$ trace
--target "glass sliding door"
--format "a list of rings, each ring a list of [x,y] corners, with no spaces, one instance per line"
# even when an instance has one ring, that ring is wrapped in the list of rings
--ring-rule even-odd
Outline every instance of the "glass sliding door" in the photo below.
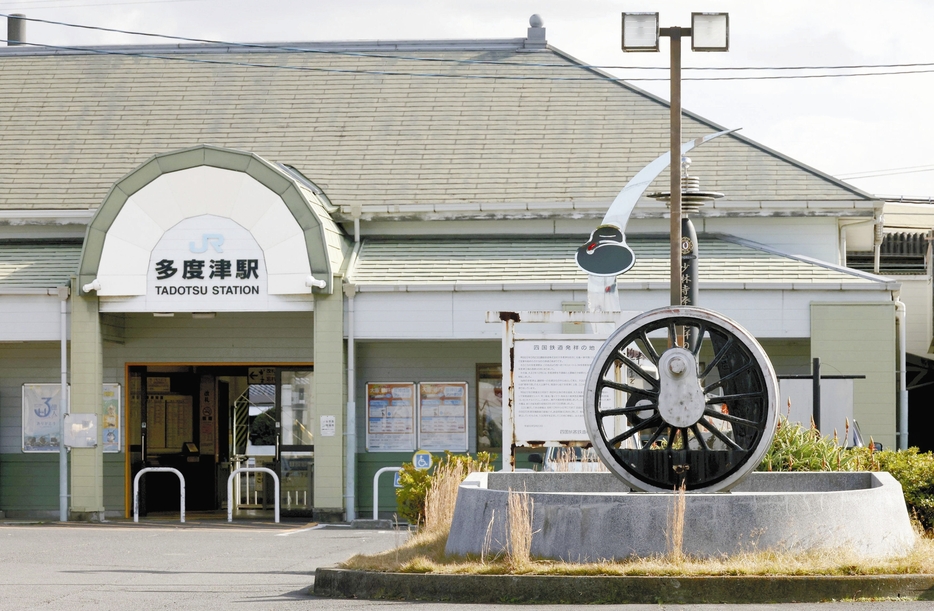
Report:
[[[280,507],[283,515],[311,515],[313,506],[314,453],[314,433],[317,414],[313,399],[313,371],[280,369],[278,390],[280,422],[279,451]]]

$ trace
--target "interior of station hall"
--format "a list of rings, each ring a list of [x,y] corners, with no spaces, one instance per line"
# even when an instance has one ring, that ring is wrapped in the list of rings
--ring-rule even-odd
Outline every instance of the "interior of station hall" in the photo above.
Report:
[[[581,311],[587,303],[587,277],[573,257],[629,179],[667,149],[668,103],[600,72],[548,44],[540,23],[519,39],[493,40],[309,43],[287,48],[253,49],[220,45],[93,48],[56,53],[25,47],[0,48],[0,113],[9,118],[0,146],[0,511],[10,517],[59,515],[61,466],[52,406],[59,406],[62,375],[68,380],[70,413],[97,415],[93,446],[71,448],[67,457],[68,510],[73,519],[133,516],[133,481],[143,468],[176,468],[186,479],[188,511],[224,512],[229,478],[234,469],[271,469],[278,479],[282,515],[345,521],[373,513],[373,475],[381,468],[411,462],[414,450],[502,453],[503,328],[487,311]],[[858,375],[849,416],[859,420],[863,434],[890,448],[928,424],[919,410],[904,430],[898,418],[907,408],[903,356],[926,368],[931,329],[931,254],[908,271],[847,266],[883,243],[885,202],[734,132],[696,148],[688,171],[723,196],[691,214],[698,233],[701,305],[733,318],[761,342],[779,375],[807,374],[816,356],[833,372]],[[638,263],[617,280],[622,310],[633,314],[668,304],[668,212],[663,201],[640,197],[625,232]],[[178,511],[178,483],[173,473],[156,471],[139,478],[142,515]],[[251,470],[234,479],[237,508],[268,517],[275,500],[271,476]],[[470,78],[430,79],[392,68],[402,58],[432,58]],[[683,120],[686,141],[725,129],[687,110]],[[556,323],[525,327],[526,332],[584,336],[584,326]],[[381,479],[378,514],[395,512],[391,476]],[[253,66],[279,61],[304,68],[302,74]],[[423,406],[449,400],[452,416],[431,415]],[[664,172],[645,192],[666,191]]]

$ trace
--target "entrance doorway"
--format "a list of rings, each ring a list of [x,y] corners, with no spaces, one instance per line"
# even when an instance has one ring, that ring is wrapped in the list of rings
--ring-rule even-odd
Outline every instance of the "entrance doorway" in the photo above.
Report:
[[[127,514],[132,510],[132,479],[145,467],[173,467],[183,474],[186,485],[186,511],[227,512],[227,477],[240,467],[266,467],[278,475],[280,482],[280,509],[283,516],[311,516],[314,503],[314,425],[316,414],[313,398],[313,370],[311,366],[254,365],[136,364],[127,366],[127,433],[130,445],[127,461]],[[235,514],[272,518],[275,486],[271,477],[263,473],[241,473],[235,478],[233,498]],[[173,473],[149,472],[140,480],[140,515],[179,511],[179,481]]]

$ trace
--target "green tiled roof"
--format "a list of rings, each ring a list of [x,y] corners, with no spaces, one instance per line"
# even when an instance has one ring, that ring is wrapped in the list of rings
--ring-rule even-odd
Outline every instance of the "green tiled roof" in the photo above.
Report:
[[[665,102],[628,85],[608,80],[552,47],[528,53],[521,39],[506,41],[391,43],[356,43],[352,53],[341,53],[339,43],[304,45],[327,52],[249,51],[221,46],[158,46],[55,54],[18,47],[0,47],[0,111],[4,131],[0,143],[0,209],[84,209],[97,207],[115,182],[155,154],[206,144],[253,152],[270,161],[290,164],[323,188],[345,219],[434,215],[477,217],[562,215],[569,210],[600,217],[629,178],[669,148],[669,110]],[[750,141],[739,133],[719,138],[692,153],[692,171],[706,188],[726,193],[726,197],[708,205],[712,214],[722,210],[754,214],[774,206],[810,214],[872,208],[868,195]],[[719,131],[718,126],[687,113],[683,122],[685,140]],[[663,216],[663,204],[643,197],[635,214]],[[668,190],[665,172],[646,192]],[[433,63],[406,61],[405,57],[439,59]],[[452,78],[425,76],[424,72],[445,74]]]
[[[415,239],[367,239],[363,244],[349,281],[361,286],[467,285],[586,284],[588,276],[576,266],[574,254],[583,241],[567,238],[545,239],[452,239],[419,238]],[[707,286],[758,283],[764,288],[769,284],[804,283],[814,285],[887,285],[889,280],[814,261],[792,257],[715,237],[699,237],[699,280]],[[670,274],[669,243],[666,236],[629,238],[627,242],[635,252],[637,260],[633,268],[617,280],[622,284],[643,283],[667,283]]]
[[[71,277],[77,272],[82,246],[81,241],[38,241],[0,240],[0,287],[11,288],[52,288],[68,285]]]

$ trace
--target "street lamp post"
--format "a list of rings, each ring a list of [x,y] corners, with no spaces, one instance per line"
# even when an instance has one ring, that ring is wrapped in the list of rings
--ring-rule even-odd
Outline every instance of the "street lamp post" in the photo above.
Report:
[[[682,136],[681,123],[681,37],[692,37],[692,51],[728,51],[729,39],[728,13],[692,13],[692,28],[677,27],[659,28],[658,12],[652,13],[622,13],[622,50],[628,52],[657,52],[659,48],[659,36],[667,36],[670,40],[670,246],[671,259],[670,278],[670,303],[673,307],[682,305],[681,220],[681,177],[679,160]]]

